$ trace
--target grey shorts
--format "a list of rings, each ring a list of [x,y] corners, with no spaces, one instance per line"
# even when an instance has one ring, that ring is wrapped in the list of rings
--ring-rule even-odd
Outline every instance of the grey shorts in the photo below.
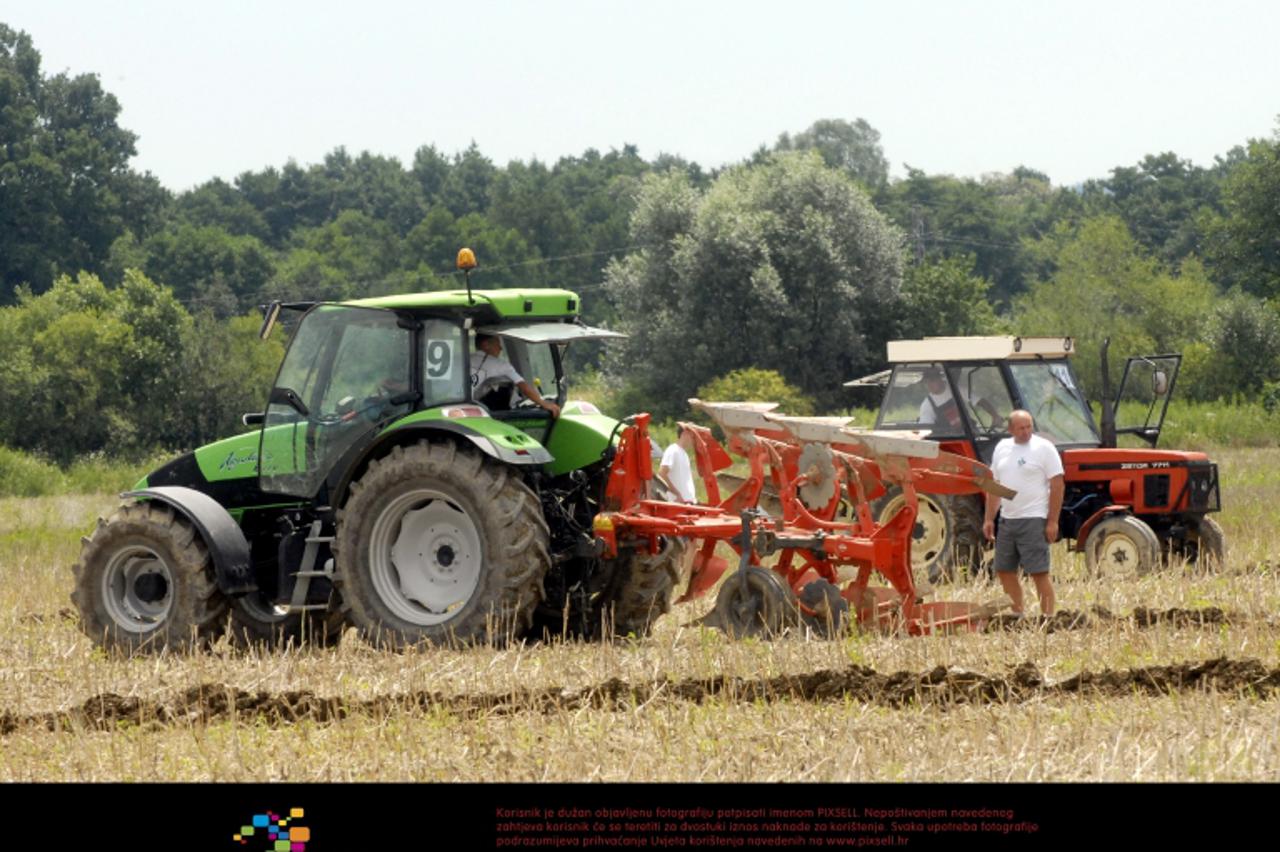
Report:
[[[993,565],[996,572],[1016,572],[1020,565],[1026,574],[1048,573],[1050,569],[1050,547],[1045,535],[1046,518],[1024,518],[1002,519],[999,525]]]

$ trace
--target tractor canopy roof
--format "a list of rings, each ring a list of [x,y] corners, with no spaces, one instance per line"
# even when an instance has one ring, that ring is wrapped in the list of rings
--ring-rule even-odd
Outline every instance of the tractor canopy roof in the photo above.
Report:
[[[1074,352],[1074,339],[1066,336],[1050,337],[973,336],[969,337],[932,337],[915,340],[890,341],[887,345],[887,359],[889,363],[966,361],[995,361],[1070,357]]]
[[[392,295],[353,300],[342,303],[352,306],[401,310],[455,311],[474,315],[482,322],[496,323],[537,318],[576,318],[580,309],[580,301],[576,293],[561,289],[515,288],[498,290],[472,290],[469,297],[467,290],[454,290]]]

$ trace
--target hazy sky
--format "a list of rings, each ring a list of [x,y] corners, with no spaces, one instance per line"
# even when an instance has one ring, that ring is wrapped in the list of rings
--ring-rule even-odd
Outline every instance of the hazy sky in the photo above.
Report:
[[[316,162],[337,146],[397,157],[407,165],[421,144],[452,154],[474,141],[496,164],[636,145],[646,159],[669,152],[711,167],[740,160],[784,131],[801,131],[818,118],[865,119],[878,130],[894,176],[904,175],[904,163],[928,172],[975,176],[1025,165],[1044,171],[1058,184],[1071,184],[1169,149],[1204,166],[1233,146],[1273,133],[1280,108],[1280,4],[1274,0],[1013,2],[738,0],[734,2],[615,2],[432,0],[129,2],[106,0],[12,0],[0,8],[0,21],[31,34],[46,72],[95,73],[122,104],[121,124],[140,136],[135,164],[175,190],[269,166]]]

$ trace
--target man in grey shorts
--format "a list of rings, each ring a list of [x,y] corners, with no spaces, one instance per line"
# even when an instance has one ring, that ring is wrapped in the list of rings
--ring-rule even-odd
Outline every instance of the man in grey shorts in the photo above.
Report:
[[[1061,460],[1054,443],[1033,433],[1033,418],[1026,410],[1011,412],[1008,423],[1012,437],[1000,441],[993,454],[991,466],[995,481],[1018,492],[1013,499],[1004,499],[988,494],[983,531],[988,540],[996,539],[994,566],[1005,591],[1013,601],[1013,612],[1020,616],[1023,612],[1023,595],[1018,573],[1019,566],[1035,583],[1042,613],[1049,617],[1055,610],[1055,597],[1050,578],[1049,544],[1059,537],[1058,519],[1063,498],[1064,478]],[[993,532],[997,509],[1001,518],[998,538]]]

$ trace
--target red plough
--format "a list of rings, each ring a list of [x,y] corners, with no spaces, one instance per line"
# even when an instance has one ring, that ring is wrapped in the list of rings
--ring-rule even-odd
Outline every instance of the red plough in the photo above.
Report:
[[[594,529],[606,557],[616,554],[619,546],[643,547],[657,553],[661,536],[686,538],[698,548],[684,601],[707,593],[726,571],[729,563],[713,554],[717,543],[725,542],[739,554],[739,571],[723,584],[709,620],[734,635],[781,632],[800,616],[819,632],[833,632],[850,612],[861,627],[919,635],[942,629],[968,629],[981,626],[994,611],[989,607],[963,603],[924,603],[916,588],[910,565],[910,548],[917,510],[917,491],[942,494],[989,493],[1012,495],[992,480],[989,469],[971,459],[939,451],[938,444],[915,437],[850,429],[847,418],[791,417],[773,413],[772,403],[710,403],[690,399],[691,406],[709,414],[725,432],[728,452],[704,426],[680,424],[694,433],[696,464],[707,494],[706,504],[685,504],[647,498],[652,472],[647,414],[637,415],[623,432],[606,492],[606,510],[597,516]],[[900,486],[905,498],[903,508],[885,524],[875,524],[869,502],[884,494],[887,486]],[[745,459],[751,471],[741,486],[722,498],[715,474],[733,464],[730,452]],[[782,517],[771,517],[757,507],[767,477],[781,498]],[[890,586],[871,586],[872,573],[879,573]],[[763,567],[761,560],[776,555],[772,569]]]

